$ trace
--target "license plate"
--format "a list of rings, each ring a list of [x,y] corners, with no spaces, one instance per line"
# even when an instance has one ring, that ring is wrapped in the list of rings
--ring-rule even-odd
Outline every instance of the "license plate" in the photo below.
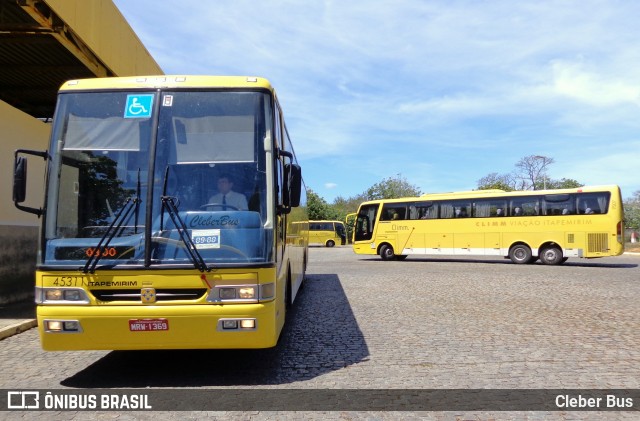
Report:
[[[169,330],[168,319],[139,319],[137,320],[129,320],[129,327],[130,331],[134,332],[163,331]]]

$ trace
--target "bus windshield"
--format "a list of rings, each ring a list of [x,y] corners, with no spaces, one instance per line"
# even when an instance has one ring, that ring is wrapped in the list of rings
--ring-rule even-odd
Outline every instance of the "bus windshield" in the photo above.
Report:
[[[54,158],[51,164],[45,220],[43,258],[45,265],[84,265],[91,261],[108,266],[131,265],[192,265],[196,257],[207,264],[240,264],[269,262],[272,256],[272,223],[273,216],[267,210],[267,182],[265,139],[271,131],[272,112],[270,94],[256,91],[155,90],[138,92],[81,92],[60,94],[51,147]]]

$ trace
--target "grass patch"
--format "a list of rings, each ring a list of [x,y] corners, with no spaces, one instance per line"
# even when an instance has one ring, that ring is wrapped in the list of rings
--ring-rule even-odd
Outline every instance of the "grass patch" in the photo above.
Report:
[[[640,253],[640,243],[636,242],[637,243],[631,243],[629,242],[625,244],[625,252],[635,252]]]

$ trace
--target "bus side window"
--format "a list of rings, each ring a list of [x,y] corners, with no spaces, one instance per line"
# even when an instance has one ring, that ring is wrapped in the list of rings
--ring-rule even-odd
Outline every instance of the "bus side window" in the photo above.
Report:
[[[516,200],[510,202],[510,209],[509,216],[539,216],[539,207],[537,198],[529,198]]]
[[[465,218],[469,216],[468,213],[467,208],[464,206],[460,207],[455,209],[455,217],[458,218]]]
[[[575,203],[575,199],[573,195],[567,194],[552,194],[544,196],[543,204],[546,211],[546,215],[569,215],[576,214]]]
[[[505,215],[504,209],[506,208],[506,201],[488,200],[479,200],[473,204],[473,217],[499,217]]]
[[[579,194],[577,199],[578,205],[578,214],[602,214],[607,213],[608,205],[608,195],[605,193],[585,193],[583,194]]]
[[[440,218],[443,219],[449,219],[454,217],[454,207],[452,203],[448,202],[441,202],[439,206],[440,206]]]
[[[386,207],[383,208],[383,212],[381,220],[389,221],[390,220],[406,220],[407,208],[405,205],[400,206],[396,205],[392,206]]]
[[[409,208],[409,218],[407,219],[413,220],[420,219],[420,208],[419,208],[415,205],[410,205]]]
[[[437,207],[431,202],[424,202],[422,203],[418,203],[410,208],[411,210],[411,214],[410,219],[437,219]]]

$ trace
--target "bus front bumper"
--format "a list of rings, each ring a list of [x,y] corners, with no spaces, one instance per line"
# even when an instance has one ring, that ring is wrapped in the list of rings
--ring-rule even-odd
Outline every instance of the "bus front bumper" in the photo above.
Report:
[[[280,329],[276,322],[276,301],[257,304],[154,306],[64,306],[40,305],[37,309],[38,328],[43,349],[50,351],[65,350],[115,350],[194,349],[270,348],[276,345]]]
[[[373,255],[377,254],[377,249],[375,243],[368,242],[364,243],[354,243],[353,245],[353,249],[356,254],[369,254]]]

